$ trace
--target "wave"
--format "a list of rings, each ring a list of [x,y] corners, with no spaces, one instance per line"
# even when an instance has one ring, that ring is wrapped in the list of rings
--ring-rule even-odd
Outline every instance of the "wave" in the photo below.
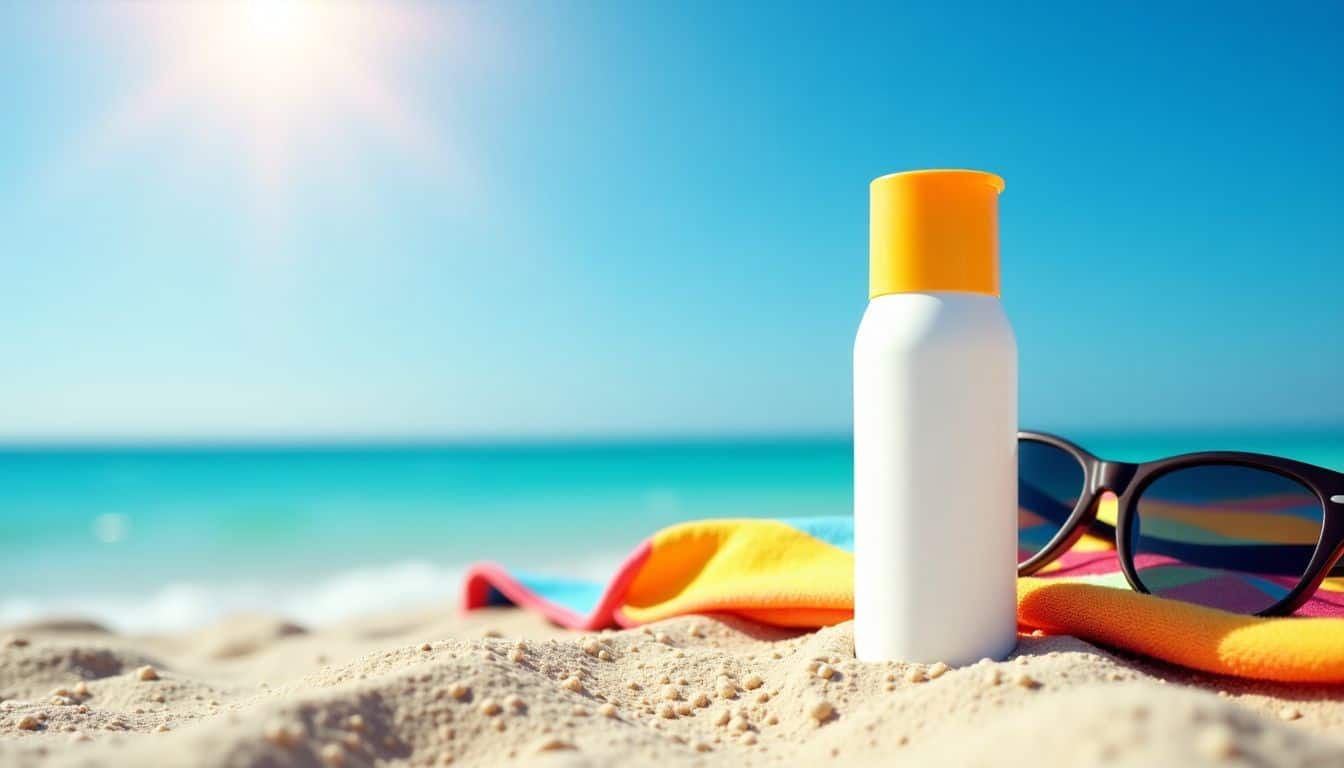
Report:
[[[60,618],[90,619],[121,633],[177,632],[202,627],[234,614],[259,613],[290,619],[311,628],[358,616],[456,603],[466,566],[446,566],[417,559],[352,569],[306,583],[291,580],[207,582],[182,581],[167,583],[147,593],[110,591],[83,595],[0,597],[0,626]],[[623,558],[614,554],[567,563],[547,563],[542,570],[572,577],[606,581]]]

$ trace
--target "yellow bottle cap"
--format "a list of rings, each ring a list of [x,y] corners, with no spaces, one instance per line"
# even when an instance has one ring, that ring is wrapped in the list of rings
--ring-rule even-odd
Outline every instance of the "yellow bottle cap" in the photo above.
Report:
[[[991,173],[968,170],[922,170],[885,175],[870,182],[870,298],[892,293],[918,291],[959,291],[999,295],[997,200],[1005,185],[1003,179]]]

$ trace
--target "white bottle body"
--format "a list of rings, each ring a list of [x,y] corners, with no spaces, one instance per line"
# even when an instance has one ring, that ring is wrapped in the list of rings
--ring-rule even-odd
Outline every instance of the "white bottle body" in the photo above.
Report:
[[[1001,659],[1016,645],[1017,409],[1017,351],[1012,331],[998,298],[987,294],[935,291],[885,294],[870,301],[857,334],[854,351],[855,646],[858,659],[865,661],[899,660],[926,663],[970,664],[984,657]]]

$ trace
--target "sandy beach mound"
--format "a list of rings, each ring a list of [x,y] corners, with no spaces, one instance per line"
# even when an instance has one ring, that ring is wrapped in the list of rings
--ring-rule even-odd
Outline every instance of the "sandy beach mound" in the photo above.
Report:
[[[1121,658],[1072,638],[1024,637],[1014,658],[953,669],[940,665],[860,664],[854,660],[849,624],[800,635],[729,618],[687,617],[628,632],[567,633],[514,610],[489,611],[458,621],[448,607],[436,612],[379,617],[311,632],[283,621],[249,616],[186,635],[126,638],[78,621],[12,628],[0,634],[0,765],[501,765],[797,765],[815,761],[923,765],[1344,766],[1344,688],[1249,684]]]

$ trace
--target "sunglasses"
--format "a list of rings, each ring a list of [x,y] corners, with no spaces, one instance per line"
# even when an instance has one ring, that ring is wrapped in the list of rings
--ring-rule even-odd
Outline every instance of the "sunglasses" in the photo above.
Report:
[[[1019,431],[1018,575],[1033,574],[1068,551],[1086,533],[1113,539],[1126,581],[1137,591],[1243,614],[1284,615],[1301,608],[1327,576],[1344,576],[1344,565],[1334,567],[1344,553],[1344,473],[1273,456],[1235,452],[1194,453],[1138,464],[1103,460],[1057,435]],[[1113,519],[1101,520],[1098,503],[1106,492],[1118,497]]]

